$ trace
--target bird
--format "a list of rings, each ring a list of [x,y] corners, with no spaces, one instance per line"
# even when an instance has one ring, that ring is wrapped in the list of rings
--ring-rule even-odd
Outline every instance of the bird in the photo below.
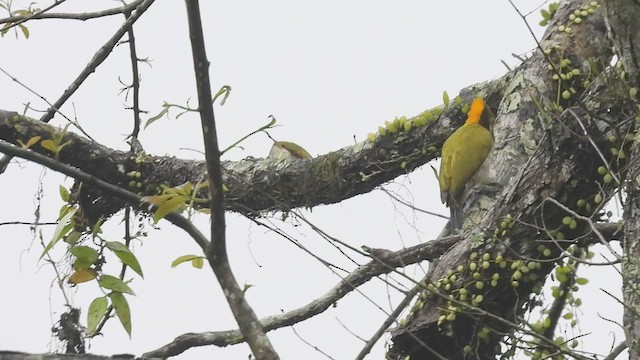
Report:
[[[439,174],[439,182],[441,201],[450,208],[450,217],[449,222],[452,233],[463,227],[463,210],[467,187],[474,184],[486,182],[489,176],[489,165],[486,159],[493,146],[494,142],[492,131],[495,116],[484,100],[476,97],[472,102],[465,123],[449,136],[443,145],[441,155],[441,162]]]
[[[292,142],[286,141],[274,141],[272,147],[268,156],[269,158],[284,159],[301,159],[308,160],[312,158],[312,157],[304,148],[297,144]]]
[[[301,146],[293,142],[285,141],[278,141],[273,138],[268,132],[264,131],[269,138],[273,141],[273,144],[268,155],[268,159],[269,158],[280,160],[295,159],[299,159],[308,160],[313,158],[310,153]],[[276,119],[273,115],[269,115],[270,122],[266,127],[272,127],[276,123]]]

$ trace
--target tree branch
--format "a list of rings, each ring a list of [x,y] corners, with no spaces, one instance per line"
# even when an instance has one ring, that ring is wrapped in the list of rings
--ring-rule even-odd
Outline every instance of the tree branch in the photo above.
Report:
[[[423,261],[431,261],[437,258],[461,238],[453,236],[430,241],[408,248],[399,250],[395,252],[377,252],[385,254],[357,268],[323,295],[304,306],[290,311],[286,313],[267,317],[260,320],[263,330],[269,331],[295,324],[320,314],[356,288],[375,277],[392,272],[395,269]],[[159,357],[175,356],[190,348],[198,346],[214,345],[222,347],[243,342],[244,338],[239,330],[198,333],[190,333],[178,336],[174,341],[158,349],[146,353],[142,356]]]
[[[118,198],[143,210],[148,210],[148,207],[143,205],[144,203],[141,197],[129,191],[99,179],[92,175],[67,165],[48,157],[23,148],[20,148],[0,141],[0,152],[11,156],[19,157],[44,166],[60,173],[81,181],[89,185],[99,188],[106,193],[110,195]],[[204,251],[207,247],[209,242],[203,234],[188,220],[179,214],[175,213],[170,213],[164,218],[176,226],[182,229],[189,234]]]
[[[128,30],[133,23],[152,5],[155,0],[144,0],[133,10],[132,14],[105,44],[95,53],[93,57],[77,77],[47,111],[41,116],[40,121],[45,122],[49,122],[64,103],[77,91],[80,86],[88,77],[91,73],[95,72],[96,69],[112,52],[117,43]],[[3,173],[11,160],[11,157],[4,156],[0,161],[0,174]]]
[[[640,359],[640,292],[638,288],[640,277],[640,185],[640,150],[635,140],[629,159],[628,177],[629,181],[625,182],[627,196],[624,211],[624,255],[622,259],[622,280],[624,309],[623,318],[623,325],[629,352],[629,359],[634,360]],[[630,95],[634,108],[628,113],[637,115],[638,97],[630,93],[631,88],[635,88],[636,92],[640,86],[640,25],[637,20],[640,15],[640,7],[636,1],[612,0],[606,2],[607,24],[612,35],[618,57],[628,75],[628,82],[623,84],[626,97]],[[638,131],[637,121],[634,121],[633,133]]]
[[[206,54],[202,24],[198,0],[186,0],[192,54],[198,95],[199,110],[203,135],[208,179],[209,198],[211,213],[210,221],[211,225],[211,240],[205,252],[208,261],[222,289],[226,299],[239,326],[256,359],[275,360],[280,359],[264,331],[256,315],[244,296],[244,292],[237,283],[230,266],[226,246],[226,236],[225,213],[222,173],[219,147],[212,101],[211,86],[209,78],[209,62]]]
[[[445,108],[438,119],[424,127],[415,127],[409,132],[401,132],[381,137],[374,142],[365,141],[309,160],[280,162],[276,160],[248,157],[243,160],[222,162],[223,182],[229,190],[225,195],[225,209],[253,216],[272,211],[288,211],[294,208],[336,203],[367,192],[436,158],[440,147],[448,135],[464,121],[461,106],[451,105]],[[60,154],[59,159],[65,163],[113,183],[125,186],[130,181],[119,169],[124,166],[128,170],[140,170],[144,176],[144,186],[140,191],[146,194],[154,194],[160,185],[176,186],[189,181],[196,183],[206,175],[206,164],[201,161],[177,159],[171,156],[146,156],[142,164],[134,164],[129,153],[111,149],[68,131],[63,141],[72,141]],[[59,129],[13,112],[0,110],[0,139],[14,144],[25,143],[35,135],[47,140]],[[507,75],[503,78],[486,83],[469,86],[461,91],[462,102],[469,102],[479,92],[485,93],[490,105],[497,109],[505,85],[512,75]],[[94,194],[91,203],[99,202],[88,215],[95,219],[102,217],[106,218],[123,208],[124,203]],[[49,153],[37,144],[31,149],[43,154]]]
[[[19,21],[47,19],[61,19],[80,20],[84,21],[97,18],[130,12],[141,4],[145,0],[135,0],[129,4],[119,7],[94,12],[76,13],[61,13],[43,12],[30,15],[18,15],[4,18],[0,18],[0,24],[7,23],[11,23]]]
[[[553,229],[553,234],[561,233],[565,238],[577,238],[592,230],[581,221],[574,231],[563,225],[564,210],[544,203],[544,198],[554,198],[583,215],[593,216],[600,203],[593,201],[595,193],[606,198],[616,190],[615,186],[603,184],[602,177],[596,170],[602,165],[595,148],[607,146],[603,133],[611,130],[608,122],[599,120],[611,118],[605,109],[608,90],[596,82],[593,59],[598,59],[600,70],[606,67],[611,56],[601,9],[596,8],[568,31],[559,32],[575,10],[593,6],[588,0],[561,2],[540,44],[545,51],[538,50],[520,67],[512,73],[512,81],[500,105],[493,108],[498,110],[494,132],[495,146],[489,157],[495,176],[494,181],[502,186],[496,196],[479,187],[467,199],[465,213],[471,217],[465,236],[444,255],[430,280],[434,284],[443,284],[453,274],[456,279],[448,291],[442,286],[449,299],[459,301],[462,286],[471,294],[464,301],[478,300],[477,306],[498,318],[472,312],[449,310],[448,300],[436,298],[425,292],[424,307],[407,320],[407,326],[396,329],[393,334],[390,359],[414,358],[431,359],[433,355],[412,339],[416,336],[448,359],[463,359],[465,355],[461,344],[469,345],[473,355],[481,358],[494,358],[503,335],[515,329],[506,322],[518,323],[521,319],[533,289],[541,284],[554,265],[537,247],[556,240],[541,234],[543,228]],[[587,84],[581,78],[558,81],[553,79],[554,72],[549,70],[549,59],[556,64],[568,63],[581,74],[591,74]],[[586,139],[578,121],[568,112],[559,110],[572,108],[583,121],[587,132],[594,140],[596,147]],[[536,267],[535,276],[523,275],[518,269],[530,263]],[[579,198],[591,202],[589,211],[575,205]],[[571,88],[576,93],[566,99],[557,95]],[[563,251],[562,247],[552,249],[549,258],[555,258]],[[508,265],[504,271],[498,266],[498,255]],[[490,281],[494,273],[500,275],[495,284]],[[470,262],[481,271],[470,270]],[[482,268],[484,260],[490,266]]]

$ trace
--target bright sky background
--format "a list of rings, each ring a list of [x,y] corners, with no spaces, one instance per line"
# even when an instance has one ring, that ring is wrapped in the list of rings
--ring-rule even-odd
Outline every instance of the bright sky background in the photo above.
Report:
[[[528,53],[535,44],[525,25],[507,1],[339,1],[306,2],[280,1],[201,1],[214,91],[227,84],[233,89],[226,106],[215,106],[218,130],[223,147],[264,124],[272,113],[281,126],[269,132],[277,139],[298,142],[315,156],[361,141],[385,121],[401,115],[412,116],[441,102],[443,89],[453,97],[462,87],[501,76],[507,71],[501,60],[513,67],[520,62],[511,55]],[[151,230],[145,241],[134,244],[146,278],[130,276],[136,296],[128,298],[133,311],[133,333],[131,341],[115,318],[103,330],[105,336],[92,339],[89,351],[98,354],[131,353],[138,355],[163,345],[182,333],[237,328],[210,269],[196,270],[187,265],[172,269],[170,264],[177,256],[199,252],[193,240],[166,222],[159,223],[161,231]],[[247,297],[260,317],[294,309],[321,295],[339,281],[339,277],[291,243],[231,213],[227,225],[230,259],[239,282],[253,285]],[[43,249],[26,226],[1,226],[0,270],[3,291],[0,297],[0,349],[39,352],[55,350],[49,331],[65,308],[50,265],[36,261]],[[0,66],[53,103],[123,21],[122,16],[84,22],[52,20],[29,21],[30,40],[16,39],[11,33],[0,40]],[[151,59],[150,66],[141,63],[143,109],[155,115],[164,101],[181,104],[196,98],[184,4],[175,0],[157,1],[135,26],[139,57]],[[395,250],[434,238],[444,225],[444,220],[415,212],[391,200],[384,192],[378,190],[337,204],[301,211],[317,226],[354,247],[369,246]],[[402,296],[379,279],[372,281],[325,313],[294,327],[301,337],[336,359],[352,359],[364,345],[350,331],[367,340],[385,318]],[[131,131],[132,116],[119,89],[131,79],[128,46],[120,46],[61,110],[79,121],[98,142],[123,150],[129,149],[122,139]],[[4,189],[4,206],[0,207],[0,221],[33,221],[37,184],[43,179],[42,221],[54,221],[62,202],[58,195],[58,184],[72,185],[71,180],[21,161],[0,176],[0,188]],[[198,116],[186,115],[178,119],[161,119],[140,135],[148,154],[203,159]],[[421,209],[446,214],[431,169],[427,165],[387,186]],[[279,221],[279,215],[271,219],[314,253],[338,265],[353,269],[354,265],[306,225],[294,220]],[[286,327],[268,334],[282,359],[321,359],[325,358],[305,343]],[[41,100],[5,76],[0,76],[0,109],[22,111],[26,102],[38,110],[47,108]],[[619,289],[619,279],[614,273],[591,286],[586,306],[604,317],[617,319],[620,309],[601,305],[614,303],[597,288]],[[247,359],[247,345],[225,348],[207,347],[187,351],[179,359],[223,358]],[[227,160],[266,156],[272,143],[265,135],[256,135],[226,155]],[[585,341],[605,352],[614,339],[609,332],[618,328],[591,315],[594,334]],[[118,6],[118,1],[69,1],[55,10],[79,12]],[[80,286],[70,293],[74,305],[85,308],[98,293],[95,284]],[[123,230],[117,216],[104,233],[109,240],[122,240]],[[542,1],[514,1],[525,14],[537,8]],[[529,20],[538,36],[542,33],[537,10]],[[382,359],[384,341],[379,342],[370,358]],[[42,228],[42,237],[48,242],[54,228]],[[411,268],[407,275],[420,277],[422,269]],[[203,217],[198,221],[206,234],[209,221]],[[108,266],[114,274],[119,267],[115,259]],[[53,253],[60,259],[62,247]],[[58,116],[53,123],[64,124]]]

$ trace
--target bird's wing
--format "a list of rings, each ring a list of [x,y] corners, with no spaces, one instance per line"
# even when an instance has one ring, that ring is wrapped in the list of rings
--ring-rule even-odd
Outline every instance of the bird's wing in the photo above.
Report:
[[[451,158],[449,162],[447,174],[457,174],[450,179],[449,193],[454,197],[464,190],[465,185],[471,178],[482,164],[488,155],[493,145],[493,140],[490,132],[484,127],[477,125],[462,127],[457,139],[458,146],[450,151]]]

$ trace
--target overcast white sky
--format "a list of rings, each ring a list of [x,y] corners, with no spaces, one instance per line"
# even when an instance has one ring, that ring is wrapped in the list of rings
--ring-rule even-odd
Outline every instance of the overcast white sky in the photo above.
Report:
[[[411,116],[440,103],[444,89],[453,97],[462,87],[501,76],[507,71],[500,59],[515,67],[519,62],[511,54],[524,54],[534,47],[533,38],[507,1],[337,1],[307,2],[281,1],[201,1],[214,91],[224,84],[233,87],[227,104],[215,109],[220,141],[225,146],[267,122],[268,115],[273,114],[281,126],[270,132],[274,138],[298,142],[315,156],[361,141],[385,121],[401,115]],[[130,340],[115,318],[104,329],[105,336],[92,339],[89,351],[102,354],[125,353],[139,354],[161,346],[182,333],[237,328],[210,269],[197,270],[187,266],[170,269],[170,262],[178,256],[198,252],[197,246],[186,234],[161,221],[161,232],[150,229],[150,237],[134,245],[145,274],[144,280],[134,276],[131,285],[138,295],[129,299],[133,315],[133,334]],[[255,285],[247,294],[260,318],[305,305],[337,283],[339,277],[286,240],[229,213],[227,229],[231,261],[239,282]],[[0,349],[39,352],[54,350],[49,330],[64,310],[51,266],[37,261],[42,249],[27,227],[1,226],[0,270],[3,291],[0,297]],[[0,67],[53,102],[121,23],[121,16],[84,22],[47,20],[30,22],[31,39],[17,39],[11,34],[0,39]],[[181,104],[196,97],[183,1],[157,1],[135,26],[139,57],[151,59],[151,66],[141,65],[143,109],[158,113],[163,101]],[[318,227],[351,245],[398,249],[431,239],[438,234],[445,221],[406,209],[379,190],[330,206],[320,206],[302,213]],[[295,327],[300,336],[336,359],[352,359],[364,344],[349,332],[368,339],[402,296],[379,280],[373,280],[323,314]],[[123,139],[131,130],[132,117],[120,92],[119,78],[128,83],[131,79],[128,46],[120,46],[61,110],[77,119],[96,140],[113,148],[128,149]],[[0,221],[33,221],[35,191],[43,178],[42,221],[55,220],[60,203],[57,186],[73,182],[37,166],[16,162],[0,178],[5,203],[0,209]],[[201,135],[197,116],[189,115],[176,119],[162,119],[140,134],[147,153],[201,159]],[[419,207],[446,215],[431,168],[426,166],[388,186]],[[282,221],[272,220],[323,259],[353,269],[353,264],[307,226],[291,220]],[[324,359],[286,328],[268,334],[283,359]],[[0,109],[21,111],[27,101],[36,109],[47,108],[41,100],[4,76],[0,76]],[[212,347],[189,350],[179,359],[217,358],[246,360],[249,347],[241,345],[220,349]],[[225,156],[231,160],[266,156],[272,141],[259,134]],[[585,340],[605,351],[614,338],[607,332],[616,328],[596,318],[588,331],[598,331]],[[55,11],[79,12],[118,6],[118,2],[69,0]],[[618,309],[598,306],[609,301],[594,284],[588,300],[603,317],[616,317]],[[93,284],[70,291],[74,305],[85,308],[98,293]],[[104,235],[111,240],[122,240],[123,231],[116,218]],[[541,1],[514,1],[525,14],[541,5]],[[537,10],[530,20],[538,35],[542,33]],[[383,340],[376,347],[371,359],[383,358]],[[603,282],[614,291],[619,287],[615,275]],[[42,228],[43,238],[48,241],[53,228]],[[201,218],[198,222],[207,233],[207,218]],[[419,277],[421,269],[413,269],[408,275]],[[118,269],[115,258],[108,266]],[[14,1],[14,8],[28,2]]]

